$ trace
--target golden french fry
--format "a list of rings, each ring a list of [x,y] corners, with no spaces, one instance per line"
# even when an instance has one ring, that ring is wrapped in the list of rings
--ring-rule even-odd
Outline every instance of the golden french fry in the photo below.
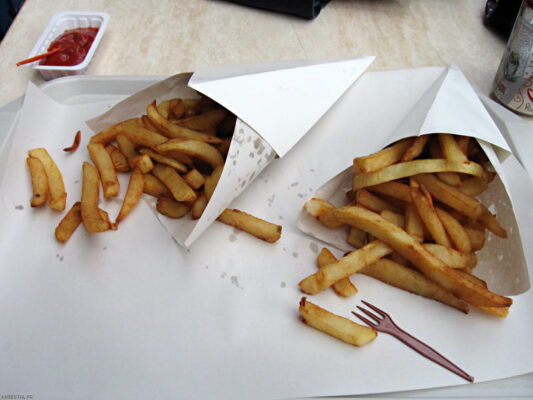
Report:
[[[176,119],[180,119],[184,116],[186,107],[184,101],[181,99],[177,98],[170,101],[169,118],[172,117]]]
[[[380,212],[384,210],[389,210],[397,213],[400,211],[398,208],[379,197],[371,193],[365,189],[359,189],[356,194],[356,202],[361,205],[371,210],[376,212]]]
[[[496,218],[489,210],[486,206],[482,204],[482,212],[480,216],[477,220],[477,222],[496,235],[502,238],[507,238],[507,231],[501,226]]]
[[[422,153],[427,142],[430,136],[431,135],[425,134],[427,135],[422,135],[415,138],[414,139],[406,150],[402,157],[400,161],[403,162],[410,161],[418,157]]]
[[[407,233],[411,235],[413,239],[421,243],[424,241],[424,224],[414,204],[407,204],[405,212],[405,229]]]
[[[477,220],[481,216],[482,210],[482,204],[476,198],[466,195],[458,189],[443,182],[434,175],[430,174],[422,174],[414,176],[414,178],[420,185],[421,183],[433,197],[460,213],[467,216],[473,220]]]
[[[202,113],[214,108],[217,108],[217,104],[211,99],[207,97],[202,95],[199,99],[183,99],[185,107],[185,115],[190,116]]]
[[[416,266],[423,274],[449,291],[459,298],[475,306],[502,307],[510,306],[513,300],[494,293],[484,288],[474,285],[451,268],[447,266],[429,252],[406,232],[385,219],[378,214],[364,208],[356,206],[347,206],[338,208],[334,212],[335,217],[345,223],[366,231],[386,243]]]
[[[202,215],[207,205],[208,201],[205,191],[202,191],[198,196],[196,200],[193,203],[191,209],[191,218],[194,219],[199,219]]]
[[[169,138],[179,138],[192,139],[206,142],[207,143],[220,143],[221,139],[217,137],[192,130],[175,124],[169,121],[160,114],[154,101],[146,107],[146,111],[148,116],[155,127]]]
[[[367,190],[388,196],[408,203],[412,201],[410,194],[410,190],[408,185],[399,182],[391,181],[380,184],[374,186],[370,186],[366,188]]]
[[[115,140],[117,135],[120,133],[119,129],[127,125],[139,126],[142,127],[143,125],[141,118],[133,118],[126,120],[113,125],[92,136],[89,143],[99,143],[106,144]]]
[[[158,105],[157,103],[157,110],[161,116],[165,119],[169,119],[168,118],[170,111],[170,100],[167,99],[167,100],[160,101]]]
[[[452,215],[441,208],[437,207],[435,210],[437,215],[445,229],[451,241],[456,249],[463,253],[471,253],[472,249],[471,241],[469,236],[462,224],[455,218]]]
[[[419,174],[425,174],[437,172],[452,171],[480,177],[484,177],[484,170],[479,164],[472,162],[466,163],[454,162],[442,159],[423,159],[394,164],[376,171],[358,174],[354,174],[352,188],[354,191],[371,186],[377,185],[386,182]]]
[[[160,180],[170,191],[176,201],[182,201],[186,202],[195,200],[197,196],[195,192],[173,168],[169,166],[161,164],[156,164],[152,170],[152,174]]]
[[[333,290],[340,296],[345,297],[349,297],[353,295],[357,294],[358,291],[349,278],[345,278],[335,282],[332,286]],[[322,268],[328,265],[337,261],[336,257],[326,248],[323,248],[321,252],[317,258],[317,262],[320,268]]]
[[[108,144],[104,147],[110,156],[113,164],[116,171],[121,172],[127,172],[130,170],[130,166],[128,160],[120,150],[112,144]]]
[[[193,168],[183,176],[184,179],[188,184],[190,186],[194,189],[197,190],[204,185],[205,181],[204,177],[198,170]]]
[[[350,227],[348,236],[347,241],[348,243],[356,248],[360,248],[364,246],[366,244],[367,240],[367,236],[366,232],[354,227]]]
[[[29,151],[29,156],[37,159],[41,162],[47,177],[49,206],[55,210],[62,211],[65,209],[67,193],[66,193],[62,176],[56,164],[45,148],[37,148]]]
[[[160,131],[153,125],[151,121],[146,114],[141,117],[142,122],[144,127],[149,130],[156,133],[160,133]]]
[[[180,218],[189,212],[189,208],[186,204],[182,203],[170,198],[164,197],[160,197],[157,202],[156,208],[158,212],[168,217],[173,218]]]
[[[58,225],[55,230],[55,236],[60,243],[65,243],[71,236],[75,231],[82,221],[81,210],[81,202],[77,201],[71,208],[63,218]]]
[[[438,140],[440,144],[444,158],[451,161],[462,162],[469,162],[468,158],[457,143],[453,135],[449,134],[438,134]]]
[[[406,267],[394,261],[383,258],[362,269],[360,273],[370,276],[390,285],[430,299],[432,299],[455,308],[465,313],[469,313],[469,308],[467,303],[459,299],[414,269]]]
[[[104,198],[107,198],[115,196],[120,192],[120,186],[112,160],[109,154],[105,149],[104,145],[100,143],[91,143],[87,147],[90,157],[98,170],[102,184],[104,194]]]
[[[81,214],[83,223],[87,232],[90,233],[95,233],[109,230],[111,227],[110,223],[105,219],[103,219],[99,211],[98,205],[99,201],[99,190],[100,180],[97,168],[88,162],[83,162],[83,175],[81,201]]]
[[[81,141],[81,132],[79,129],[76,134],[73,142],[71,146],[64,148],[63,151],[68,152],[73,152],[77,150]]]
[[[162,197],[172,197],[172,193],[169,190],[159,179],[154,176],[150,174],[144,174],[144,185],[143,192],[157,198]]]
[[[432,198],[423,186],[419,186],[415,180],[411,180],[410,183],[411,193],[411,197],[421,219],[435,241],[437,243],[449,247],[453,246],[442,223],[437,214],[433,205]]]
[[[349,344],[356,346],[362,346],[374,340],[377,336],[377,332],[373,329],[356,323],[350,320],[331,313],[324,309],[306,300],[306,297],[301,297],[299,310],[303,318],[303,322],[310,326],[331,336],[339,339]]]
[[[468,152],[470,141],[470,137],[468,136],[463,136],[459,135],[455,137],[455,141],[456,140],[458,146],[464,154],[468,156]]]
[[[441,245],[434,243],[424,243],[423,247],[448,266],[455,269],[462,269],[469,268],[472,264],[472,258],[470,253],[463,253],[457,250]]]
[[[163,143],[169,139],[161,134],[152,131],[147,129],[142,126],[130,125],[125,125],[117,128],[118,134],[126,137],[133,145],[138,146],[143,146],[155,149],[159,145]],[[127,154],[125,154],[128,158]]]
[[[411,144],[413,140],[412,138],[407,138],[399,141],[385,149],[367,156],[358,157],[353,160],[354,173],[366,173],[376,171],[393,164],[400,160],[407,149]]]
[[[304,209],[312,216],[313,216],[326,226],[333,229],[341,227],[343,224],[338,222],[336,219],[332,218],[330,213],[335,207],[333,204],[325,200],[320,199],[316,198],[311,198],[304,203]]]
[[[119,134],[116,137],[116,141],[121,153],[125,156],[128,161],[128,164],[133,168],[135,158],[139,156],[139,153],[135,150],[135,146],[125,135]]]
[[[168,165],[174,168],[178,172],[183,173],[187,173],[188,169],[186,165],[175,159],[161,154],[156,152],[151,149],[147,148],[142,148],[138,151],[144,155],[148,155],[151,159],[159,163]]]
[[[206,177],[204,184],[204,190],[206,197],[208,201],[210,200],[214,192],[222,174],[224,166],[222,165],[220,166],[215,168],[212,172],[208,177]]]
[[[379,240],[375,240],[360,248],[349,253],[335,262],[328,265],[322,268],[313,274],[302,280],[299,285],[303,292],[309,294],[315,294],[329,287],[339,280],[346,278],[359,271],[366,266],[392,253],[393,249],[388,245]]]
[[[485,191],[488,187],[488,181],[485,179],[477,177],[470,177],[460,182],[459,190],[468,195],[473,197]]]
[[[472,227],[466,226],[465,229],[469,237],[471,243],[471,247],[472,251],[476,251],[482,249],[484,245],[486,238],[486,233],[484,229],[477,229]]]
[[[196,115],[186,118],[180,120],[176,122],[178,125],[197,131],[205,131],[210,129],[215,128],[220,124],[225,117],[228,112],[224,109],[215,109],[202,114]]]
[[[131,211],[138,202],[144,190],[144,177],[142,172],[139,168],[135,168],[131,175],[122,206],[116,219],[115,224],[116,225],[124,219]]]
[[[459,187],[461,182],[461,178],[459,174],[455,172],[437,172],[436,175],[439,179],[448,184],[455,187]],[[429,146],[431,157],[435,159],[444,159],[445,157],[442,151],[439,141],[437,137],[432,137],[429,142]]]
[[[30,203],[31,207],[39,207],[45,204],[47,200],[48,186],[48,181],[46,173],[44,167],[42,163],[39,159],[31,157],[27,157],[26,161],[30,171],[33,193],[33,195]]]
[[[148,173],[153,169],[154,165],[150,156],[146,154],[142,154],[132,160],[134,167],[140,169],[143,174],[147,174]]]
[[[213,169],[224,164],[224,159],[218,150],[213,146],[207,143],[198,140],[184,139],[171,139],[157,146],[157,151],[162,153],[175,151],[180,152],[208,163]]]
[[[236,209],[225,209],[220,215],[217,220],[227,225],[229,225],[246,232],[270,243],[276,242],[280,238],[282,230],[281,226],[266,221]]]

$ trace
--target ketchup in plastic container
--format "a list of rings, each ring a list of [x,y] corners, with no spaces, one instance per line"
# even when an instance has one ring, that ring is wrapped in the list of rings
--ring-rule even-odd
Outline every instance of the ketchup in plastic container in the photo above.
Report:
[[[67,30],[53,41],[48,48],[48,52],[59,47],[59,51],[47,57],[40,62],[40,65],[55,66],[73,66],[81,63],[86,57],[98,31],[98,28],[88,27],[90,28],[78,28],[70,30]]]

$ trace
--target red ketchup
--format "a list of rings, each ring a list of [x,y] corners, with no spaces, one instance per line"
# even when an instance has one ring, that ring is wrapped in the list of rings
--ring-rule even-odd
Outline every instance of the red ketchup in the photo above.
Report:
[[[85,58],[91,46],[98,31],[98,28],[88,27],[90,28],[80,28],[69,30],[67,30],[53,41],[48,48],[48,52],[59,47],[59,51],[47,57],[41,61],[40,65],[57,66],[73,66],[81,63]]]

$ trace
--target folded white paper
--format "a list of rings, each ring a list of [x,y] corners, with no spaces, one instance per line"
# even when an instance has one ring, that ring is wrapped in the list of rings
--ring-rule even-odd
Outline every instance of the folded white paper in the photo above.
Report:
[[[510,156],[509,146],[495,123],[462,73],[456,66],[452,65],[441,73],[422,95],[414,107],[408,110],[400,124],[389,133],[383,132],[369,140],[377,144],[372,151],[378,151],[386,145],[402,138],[434,133],[449,133],[470,136],[478,139],[498,175],[489,188],[480,198],[492,211],[497,213],[499,219],[507,228],[509,236],[505,241],[495,240],[489,234],[488,243],[478,255],[477,275],[485,279],[493,290],[504,295],[515,295],[527,291],[530,287],[528,270],[517,220],[523,210],[514,210],[512,199],[508,195],[511,191],[501,164],[498,157],[490,144],[497,146],[502,159]],[[298,218],[298,223],[301,230],[344,251],[354,250],[346,241],[347,229],[334,230],[328,229],[302,209]],[[338,206],[346,204],[346,192],[351,189],[352,165],[320,187],[312,196],[327,200]],[[363,155],[359,152],[353,151],[354,156]],[[353,147],[348,145],[344,148],[355,148],[355,142]],[[501,264],[508,265],[504,270]]]
[[[200,219],[183,218],[178,220],[168,218],[156,212],[157,217],[176,241],[188,248],[277,155],[284,156],[326,112],[366,69],[372,61],[373,57],[330,62],[290,61],[275,63],[204,68],[193,74],[179,74],[154,85],[124,100],[102,115],[86,122],[95,133],[125,119],[141,116],[150,102],[177,97],[188,98],[197,96],[196,90],[215,100],[235,114],[238,118],[224,170],[214,193]],[[150,201],[151,207],[155,211],[155,201]]]

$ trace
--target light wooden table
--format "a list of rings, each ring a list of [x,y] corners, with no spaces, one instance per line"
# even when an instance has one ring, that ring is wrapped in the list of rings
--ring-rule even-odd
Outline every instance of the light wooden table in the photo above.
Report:
[[[91,75],[138,75],[165,76],[207,65],[294,59],[318,59],[372,55],[377,56],[370,70],[388,70],[456,63],[479,93],[487,96],[505,46],[505,39],[488,30],[481,22],[486,0],[334,0],[312,21],[245,7],[221,0],[140,0],[122,1],[100,0],[27,0],[0,46],[0,107],[23,95],[29,80],[38,84],[44,82],[38,73],[27,67],[17,68],[14,63],[26,57],[52,16],[59,11],[104,11],[110,14],[111,20],[87,73]],[[522,377],[456,389],[452,388],[398,395],[402,397],[449,397],[492,396],[503,398],[532,394],[530,374]]]
[[[475,88],[482,94],[488,94],[505,45],[505,40],[487,29],[482,22],[485,0],[398,0],[374,1],[334,0],[312,21],[242,6],[220,0],[134,0],[126,2],[103,0],[27,0],[0,46],[0,106],[24,94],[28,79],[38,84],[42,78],[30,68],[16,68],[15,63],[27,56],[50,19],[55,13],[66,10],[85,11],[104,11],[110,14],[111,20],[97,52],[86,74],[93,75],[153,75],[162,76],[195,69],[199,66],[290,59],[316,59],[376,55],[370,70],[387,70],[457,63]]]

